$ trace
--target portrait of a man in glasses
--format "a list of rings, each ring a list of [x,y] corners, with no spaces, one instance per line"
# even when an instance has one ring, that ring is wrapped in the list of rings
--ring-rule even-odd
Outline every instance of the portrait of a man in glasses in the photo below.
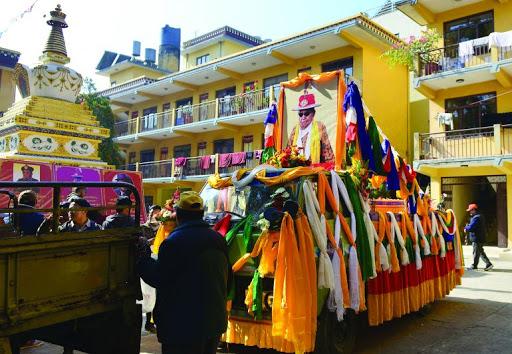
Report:
[[[288,140],[288,146],[296,146],[302,149],[302,154],[313,163],[334,162],[334,155],[330,141],[327,132],[326,127],[324,123],[315,119],[316,112],[315,108],[322,105],[316,103],[314,94],[305,92],[299,98],[299,102],[297,107],[291,110],[298,111],[298,122],[291,131]]]

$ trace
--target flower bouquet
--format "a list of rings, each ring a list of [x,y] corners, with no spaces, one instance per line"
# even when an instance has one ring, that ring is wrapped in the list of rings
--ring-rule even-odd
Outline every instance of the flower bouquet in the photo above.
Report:
[[[290,168],[302,166],[311,166],[311,160],[306,158],[302,153],[301,155],[302,148],[295,146],[287,146],[284,150],[273,153],[275,154],[266,162],[269,164],[276,167],[281,168]]]

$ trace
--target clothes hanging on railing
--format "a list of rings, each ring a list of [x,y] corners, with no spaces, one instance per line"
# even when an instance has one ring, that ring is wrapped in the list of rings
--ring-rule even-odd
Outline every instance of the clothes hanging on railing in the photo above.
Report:
[[[230,153],[225,153],[227,154],[219,154],[219,168],[225,168],[231,166],[231,159],[232,157]]]
[[[181,167],[185,166],[187,162],[187,158],[185,157],[177,157],[179,158],[175,158],[175,166],[177,167]]]
[[[202,156],[200,160],[200,167],[202,170],[206,170],[210,168],[211,164],[211,156],[209,155],[205,156]]]
[[[246,160],[246,153],[244,152],[238,152],[234,153],[231,153],[231,166],[233,166],[245,164]]]

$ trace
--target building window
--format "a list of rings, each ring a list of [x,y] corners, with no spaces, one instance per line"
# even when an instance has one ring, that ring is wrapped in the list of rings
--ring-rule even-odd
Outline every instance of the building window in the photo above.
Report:
[[[242,139],[242,151],[247,152],[253,151],[253,135],[248,135],[250,136],[243,136]]]
[[[168,158],[168,147],[162,147],[160,150],[160,161],[167,160]]]
[[[216,98],[219,99],[219,117],[223,117],[232,115],[236,107],[236,103],[233,98],[236,94],[236,87],[232,86],[221,90],[216,90]]]
[[[495,92],[456,98],[453,98],[445,100],[445,112],[453,114],[453,130],[486,127],[491,126],[496,123],[494,117],[496,117],[497,107],[496,96]],[[446,125],[446,130],[452,130],[451,125]]]
[[[214,143],[214,153],[217,154],[232,153],[234,150],[234,139],[232,138],[230,139],[223,139],[215,140]]]
[[[257,86],[256,81],[250,81],[252,82],[248,82],[244,83],[243,88],[243,93],[246,93],[255,91],[257,88]]]
[[[327,72],[339,70],[344,70],[346,76],[353,76],[353,57],[347,57],[349,58],[345,58],[332,61],[321,64],[321,71],[323,72]]]
[[[199,110],[199,120],[202,121],[211,118],[209,115],[209,107],[211,106],[205,103],[208,102],[209,97],[209,93],[204,93],[199,96],[200,107]]]
[[[128,153],[128,164],[127,169],[130,170],[135,170],[136,156],[136,152],[132,151]]]
[[[269,97],[270,93],[270,87],[273,86],[280,84],[282,82],[288,81],[288,74],[286,73],[284,74],[278,75],[273,77],[265,78],[263,82],[263,86],[265,91],[264,93],[265,97]],[[279,96],[280,87],[276,86],[274,89],[274,97],[271,99],[277,100]]]
[[[176,102],[176,120],[175,125],[181,125],[191,123],[193,122],[192,108],[191,106],[193,101],[192,97],[189,97],[184,99],[178,100]]]
[[[111,81],[111,87],[116,86],[116,81]]]
[[[493,11],[486,12],[465,17],[444,23],[444,43],[445,47],[466,41],[488,36],[492,32],[494,31],[494,18]]]
[[[297,70],[297,75],[299,75],[301,73],[306,73],[311,74],[312,70],[311,66],[307,67],[305,67]]]
[[[156,116],[157,110],[157,106],[153,106],[145,109],[143,109],[143,115],[141,123],[141,127],[142,131],[144,131],[153,130],[157,128],[157,114]]]
[[[191,144],[186,144],[188,145],[183,145],[175,146],[173,150],[174,156],[173,155],[174,158],[183,157],[190,157],[191,155]]]
[[[205,55],[200,56],[196,58],[196,65],[199,65],[207,63],[210,59],[210,55],[209,54],[205,54]]]
[[[198,145],[197,150],[198,156],[203,156],[207,155],[207,142],[199,142]]]

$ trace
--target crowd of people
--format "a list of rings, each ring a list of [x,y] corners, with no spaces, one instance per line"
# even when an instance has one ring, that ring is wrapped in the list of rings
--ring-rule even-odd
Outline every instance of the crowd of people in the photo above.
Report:
[[[59,216],[59,232],[79,232],[101,230],[134,226],[136,221],[130,215],[132,204],[130,197],[126,196],[119,196],[116,201],[115,209],[115,213],[106,217],[97,210],[85,210],[92,207],[85,197],[87,192],[85,187],[74,187],[71,192],[64,201],[59,204],[62,211]],[[53,219],[53,215],[46,216],[42,213],[36,210],[37,198],[37,193],[32,190],[25,190],[19,193],[17,200],[17,209],[14,213],[13,222],[15,227],[21,236],[43,234],[51,232],[54,225]]]
[[[177,192],[174,196],[163,208],[158,205],[150,206],[147,221],[141,225],[137,259],[137,269],[142,280],[151,287],[156,289],[156,301],[153,311],[146,313],[145,330],[156,333],[162,345],[162,353],[199,354],[215,354],[221,335],[227,329],[227,295],[232,279],[232,273],[229,264],[227,246],[224,238],[204,221],[204,202],[196,192]],[[59,216],[59,232],[81,232],[129,227],[137,224],[131,215],[132,203],[130,197],[121,195],[117,198],[114,214],[105,217],[97,211],[88,209],[92,205],[85,199],[87,190],[83,187],[75,187],[60,206],[63,212]],[[33,190],[25,190],[19,194],[17,208],[24,211],[14,213],[14,220],[22,236],[50,233],[55,224],[52,216],[46,216],[36,209],[37,195]]]

